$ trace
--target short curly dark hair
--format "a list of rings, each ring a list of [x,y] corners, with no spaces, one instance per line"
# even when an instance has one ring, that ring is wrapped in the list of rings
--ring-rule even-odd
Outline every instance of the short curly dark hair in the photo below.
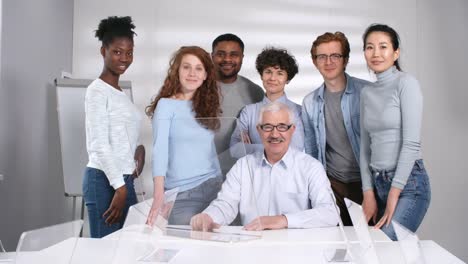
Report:
[[[95,30],[95,36],[102,42],[103,46],[108,46],[115,38],[126,37],[133,41],[133,37],[137,34],[132,30],[136,28],[135,27],[130,16],[121,17],[113,16],[101,20],[97,30]]]
[[[240,47],[242,52],[244,52],[244,43],[238,36],[231,33],[227,33],[219,36],[215,39],[213,40],[212,45],[212,51],[214,52],[215,49],[219,42],[228,41],[232,41],[238,43]]]
[[[271,47],[265,47],[262,51],[257,57],[256,62],[256,69],[261,76],[263,72],[267,67],[279,67],[281,70],[285,70],[287,73],[288,81],[292,80],[298,72],[298,66],[294,56],[290,55],[286,49]]]

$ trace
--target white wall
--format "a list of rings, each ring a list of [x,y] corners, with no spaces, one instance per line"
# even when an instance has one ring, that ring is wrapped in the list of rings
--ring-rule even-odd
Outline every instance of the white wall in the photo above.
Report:
[[[430,174],[433,192],[431,207],[419,232],[421,239],[433,239],[467,262],[468,256],[463,238],[467,237],[468,210],[462,191],[468,188],[464,174],[468,169],[463,150],[468,149],[467,142],[464,136],[468,133],[466,107],[463,101],[468,95],[465,85],[468,81],[464,66],[468,53],[465,48],[468,36],[467,2],[462,0],[436,1],[401,0],[387,1],[357,0],[353,1],[343,0],[250,1],[244,0],[237,1],[215,0],[190,2],[181,0],[161,1],[141,0],[130,6],[123,0],[110,0],[97,2],[90,0],[75,1],[73,74],[77,77],[95,78],[103,66],[98,53],[98,42],[91,35],[100,19],[110,15],[133,15],[137,27],[136,56],[133,65],[125,78],[133,81],[137,104],[143,109],[159,88],[165,75],[171,53],[182,45],[199,45],[210,51],[212,40],[221,33],[231,32],[239,35],[246,44],[244,64],[241,73],[260,84],[254,65],[255,57],[265,45],[278,45],[286,48],[294,54],[300,65],[300,73],[286,88],[289,96],[300,103],[303,96],[317,87],[321,82],[320,76],[311,63],[309,52],[312,41],[325,31],[344,31],[350,40],[352,51],[347,73],[366,79],[372,79],[366,67],[361,50],[361,34],[371,22],[389,23],[400,33],[402,40],[402,65],[405,70],[415,75],[421,82],[425,101],[423,132],[423,154]],[[148,125],[144,133],[150,148],[150,129]],[[150,182],[150,169],[146,168],[144,176]]]
[[[54,79],[60,75],[61,70],[71,71],[72,45],[73,1],[59,0],[17,0],[3,2],[2,10],[1,67],[0,98],[0,171],[6,177],[0,184],[0,238],[5,244],[7,250],[14,250],[21,232],[62,222],[72,219],[71,206],[64,196],[63,182],[61,174],[60,149],[58,139],[58,132]]]
[[[461,0],[453,0],[446,2],[431,0],[424,4],[419,10],[417,51],[419,63],[413,69],[421,83],[423,88],[425,108],[422,133],[424,159],[429,169],[433,191],[433,198],[431,206],[420,233],[423,238],[432,238],[437,242],[449,249],[468,263],[468,255],[466,241],[468,234],[468,207],[466,195],[468,184],[465,174],[468,170],[468,164],[465,153],[468,148],[468,120],[466,99],[468,98],[466,66],[466,61],[468,54],[466,47],[468,40],[468,2]]]

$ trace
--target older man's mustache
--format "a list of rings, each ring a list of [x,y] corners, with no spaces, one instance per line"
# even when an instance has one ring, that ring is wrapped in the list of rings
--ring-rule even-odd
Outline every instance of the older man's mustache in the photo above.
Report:
[[[286,140],[282,137],[268,137],[267,140],[268,143],[280,143],[285,141]]]

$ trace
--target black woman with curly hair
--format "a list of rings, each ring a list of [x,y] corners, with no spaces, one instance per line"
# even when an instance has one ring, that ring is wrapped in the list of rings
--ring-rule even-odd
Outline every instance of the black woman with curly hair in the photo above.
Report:
[[[89,160],[84,174],[83,185],[83,193],[88,212],[91,237],[98,238],[105,236],[121,228],[129,207],[137,202],[133,180],[142,172],[145,156],[144,146],[138,144],[142,115],[123,91],[119,85],[119,77],[126,71],[133,61],[134,35],[134,26],[131,17],[113,17],[102,19],[94,35],[103,43],[100,50],[104,62],[104,66],[100,76],[89,85],[87,89],[85,102],[86,120],[86,133],[87,149]]]

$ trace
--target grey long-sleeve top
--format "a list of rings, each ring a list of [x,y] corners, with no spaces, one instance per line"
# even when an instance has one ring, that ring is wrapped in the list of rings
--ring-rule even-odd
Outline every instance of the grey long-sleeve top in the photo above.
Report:
[[[392,187],[403,189],[410,174],[415,161],[420,158],[420,137],[423,103],[422,95],[418,81],[414,77],[393,67],[377,75],[377,82],[364,88],[361,95],[361,139],[360,162],[363,192],[373,188],[373,181],[370,167],[380,170],[395,170],[395,175],[392,182]]]

